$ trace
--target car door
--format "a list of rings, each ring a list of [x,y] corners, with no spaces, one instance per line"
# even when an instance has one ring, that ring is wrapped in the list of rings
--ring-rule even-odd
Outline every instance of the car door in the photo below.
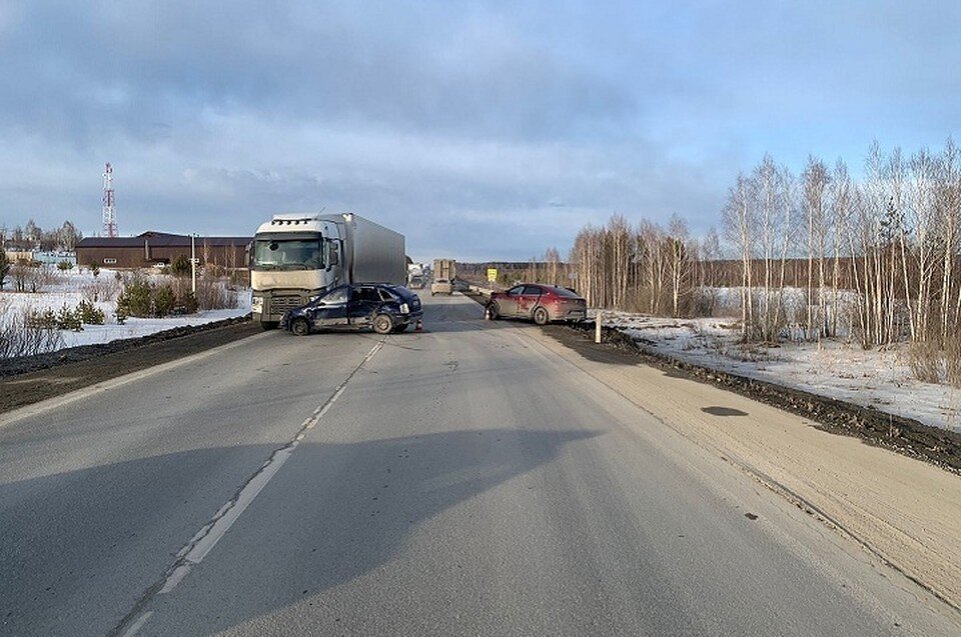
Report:
[[[350,296],[350,288],[346,286],[341,286],[327,293],[318,300],[311,313],[313,326],[319,328],[333,328],[346,326],[348,322],[348,303]]]
[[[541,287],[533,285],[525,285],[521,293],[517,298],[517,316],[527,318],[531,316],[535,307],[536,307],[541,293]]]
[[[370,324],[373,316],[382,301],[377,286],[359,286],[354,289],[354,294],[349,304],[348,313],[350,325],[362,327]]]
[[[514,317],[518,316],[517,309],[517,303],[524,288],[522,284],[508,290],[504,296],[497,299],[499,315],[506,317]]]

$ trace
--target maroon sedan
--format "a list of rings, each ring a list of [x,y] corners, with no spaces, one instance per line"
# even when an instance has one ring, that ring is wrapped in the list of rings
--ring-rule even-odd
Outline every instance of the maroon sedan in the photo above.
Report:
[[[553,321],[578,321],[586,319],[586,301],[571,290],[557,286],[527,283],[517,285],[505,292],[493,292],[487,308],[490,319],[505,318],[518,318],[531,319],[540,326]]]

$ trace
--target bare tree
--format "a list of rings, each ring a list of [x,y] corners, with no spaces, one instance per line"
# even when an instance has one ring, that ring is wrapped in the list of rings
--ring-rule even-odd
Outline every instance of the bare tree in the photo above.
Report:
[[[676,317],[680,315],[680,302],[683,289],[690,284],[690,269],[689,236],[687,225],[682,219],[675,214],[671,218],[669,223],[667,240],[668,266],[670,276],[672,307],[672,316]]]
[[[806,330],[809,336],[816,333],[816,337],[819,342],[826,329],[826,317],[824,292],[825,282],[825,246],[828,229],[828,219],[826,213],[826,191],[829,181],[828,170],[822,161],[810,155],[802,176],[804,204],[807,223],[807,249],[808,253],[807,292],[807,323]],[[817,268],[817,301],[815,305],[815,264]],[[815,306],[817,311],[815,319]]]
[[[736,184],[729,191],[726,203],[723,209],[723,218],[727,239],[735,245],[741,261],[741,282],[740,289],[742,317],[741,323],[742,340],[747,341],[751,338],[751,325],[754,320],[752,289],[753,285],[752,268],[754,256],[754,231],[756,219],[752,195],[753,185],[750,179],[741,173],[737,178]]]

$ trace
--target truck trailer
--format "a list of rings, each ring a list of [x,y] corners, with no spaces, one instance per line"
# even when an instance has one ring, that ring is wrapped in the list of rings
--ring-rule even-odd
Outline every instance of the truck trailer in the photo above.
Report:
[[[339,285],[350,283],[388,283],[402,285],[406,283],[407,271],[404,236],[356,214],[278,214],[258,228],[252,243],[250,264],[252,295],[251,307],[253,318],[265,329],[275,328],[286,311],[303,305],[320,294]]]
[[[434,279],[445,279],[453,282],[456,278],[456,261],[453,259],[435,259],[433,263],[433,275]]]

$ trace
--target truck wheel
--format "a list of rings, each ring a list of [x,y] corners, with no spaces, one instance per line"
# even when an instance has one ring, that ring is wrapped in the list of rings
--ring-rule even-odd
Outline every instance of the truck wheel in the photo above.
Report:
[[[299,336],[305,336],[310,334],[310,326],[307,320],[302,318],[298,318],[293,321],[290,328],[293,334]]]
[[[278,326],[278,321],[261,321],[261,328],[266,331],[276,329]]]
[[[372,327],[375,332],[379,334],[389,334],[394,329],[393,320],[388,314],[379,314],[372,320]]]
[[[533,315],[533,319],[536,324],[541,325],[546,325],[549,321],[549,314],[545,307],[539,307],[535,309]]]
[[[496,320],[500,318],[499,307],[496,302],[492,302],[488,305],[488,309],[490,320]]]

